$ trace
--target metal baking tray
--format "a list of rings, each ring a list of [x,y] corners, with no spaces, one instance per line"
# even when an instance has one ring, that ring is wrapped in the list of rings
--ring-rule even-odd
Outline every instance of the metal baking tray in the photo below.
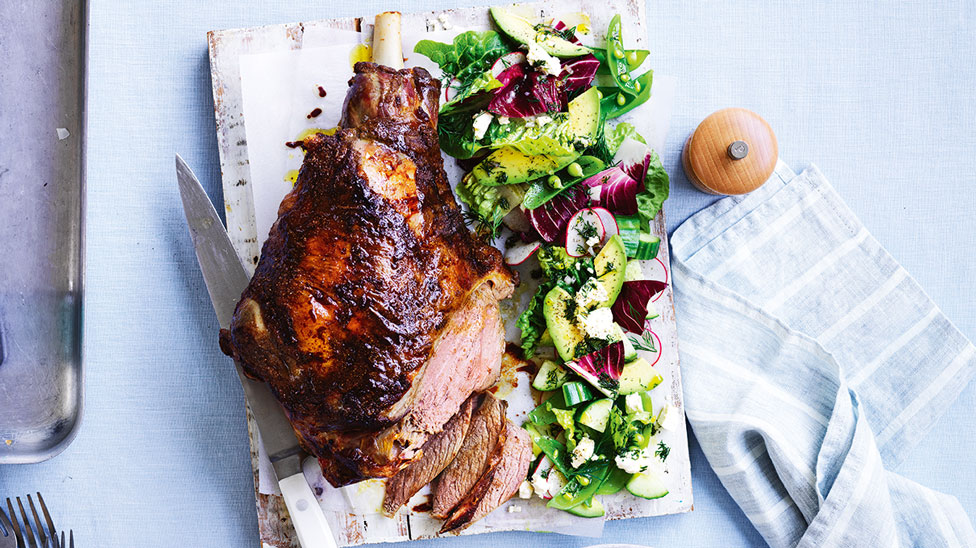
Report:
[[[85,133],[87,8],[85,1],[57,2],[0,2],[0,143],[0,464],[39,462],[59,454],[71,441],[77,432],[83,409],[82,314],[84,275]]]

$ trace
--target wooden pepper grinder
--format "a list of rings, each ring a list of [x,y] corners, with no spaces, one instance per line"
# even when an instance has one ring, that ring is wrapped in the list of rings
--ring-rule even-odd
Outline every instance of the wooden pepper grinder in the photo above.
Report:
[[[776,137],[768,123],[756,113],[742,108],[727,108],[716,112],[705,118],[689,138],[683,150],[682,159],[684,169],[691,182],[701,191],[712,194],[723,195],[745,194],[759,188],[771,175],[777,162],[778,150]]]

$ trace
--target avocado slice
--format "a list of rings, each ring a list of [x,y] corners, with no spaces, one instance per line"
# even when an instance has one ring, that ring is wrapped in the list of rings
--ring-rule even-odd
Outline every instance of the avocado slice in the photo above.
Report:
[[[627,395],[653,389],[664,380],[649,362],[642,358],[638,358],[635,360],[625,364],[619,379],[619,395]]]
[[[575,57],[589,54],[590,50],[584,46],[567,41],[546,27],[541,26],[538,28],[526,19],[504,8],[493,6],[490,10],[491,17],[502,32],[517,42],[524,44],[535,42],[551,55],[559,57]]]
[[[597,87],[591,87],[568,103],[569,120],[569,134],[576,140],[591,141],[596,138],[600,128],[600,100]]]
[[[595,272],[598,280],[604,287],[609,298],[597,306],[606,307],[611,306],[621,291],[624,280],[627,262],[626,254],[623,242],[619,235],[615,234],[603,247],[594,260]]]
[[[547,154],[529,155],[513,147],[504,146],[494,151],[473,168],[469,176],[480,185],[493,186],[522,183],[548,176],[567,166],[579,157],[579,153],[564,155]],[[569,118],[566,133],[560,138],[570,142],[582,141],[587,143],[592,141],[599,131],[600,117],[600,103],[596,88],[591,87],[568,104]]]
[[[571,163],[577,158],[578,154],[561,156],[553,155],[528,155],[515,148],[506,146],[498,149],[493,152],[473,168],[469,176],[479,184],[487,186],[495,186],[522,183],[542,177],[548,176]]]
[[[551,289],[544,299],[543,313],[546,320],[547,328],[556,349],[561,358],[566,361],[574,360],[576,347],[584,338],[583,333],[576,327],[574,318],[575,302],[572,295],[558,286]]]

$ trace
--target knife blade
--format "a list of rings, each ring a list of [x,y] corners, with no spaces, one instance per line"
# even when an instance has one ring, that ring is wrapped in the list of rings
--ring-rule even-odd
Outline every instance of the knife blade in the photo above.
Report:
[[[271,461],[290,515],[303,548],[336,548],[335,541],[323,513],[302,473],[302,450],[289,421],[267,384],[248,378],[236,361],[235,366],[260,434],[262,443]],[[249,283],[249,276],[242,264],[213,205],[196,176],[182,158],[176,154],[177,179],[184,211],[198,261],[221,328],[228,328],[241,295]]]

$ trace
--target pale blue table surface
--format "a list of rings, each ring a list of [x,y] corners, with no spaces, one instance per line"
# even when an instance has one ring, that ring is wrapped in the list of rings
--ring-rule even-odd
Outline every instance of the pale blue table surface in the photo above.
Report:
[[[240,388],[232,367],[217,349],[217,326],[189,240],[175,183],[173,153],[179,151],[200,176],[215,203],[221,195],[205,34],[206,30],[365,14],[386,9],[414,11],[448,7],[451,2],[357,1],[137,2],[118,0],[91,0],[86,337],[87,400],[84,421],[77,439],[63,454],[44,464],[0,467],[0,496],[42,491],[62,524],[74,528],[81,547],[256,546],[257,538],[253,488]],[[778,134],[781,157],[797,170],[815,162],[876,237],[905,266],[966,335],[976,339],[976,99],[976,5],[972,0],[949,2],[695,2],[664,0],[648,4],[652,67],[681,80],[664,160],[672,176],[672,196],[665,207],[670,229],[715,199],[693,190],[682,172],[678,156],[685,137],[705,115],[724,106],[743,106],[763,114]],[[763,542],[728,496],[693,441],[694,513],[607,524],[603,540],[661,546],[759,546]],[[914,480],[958,497],[971,516],[976,515],[976,386],[970,385],[949,412],[897,471]],[[593,539],[521,534],[499,534],[426,543],[439,546],[541,545],[575,547],[594,543]]]

